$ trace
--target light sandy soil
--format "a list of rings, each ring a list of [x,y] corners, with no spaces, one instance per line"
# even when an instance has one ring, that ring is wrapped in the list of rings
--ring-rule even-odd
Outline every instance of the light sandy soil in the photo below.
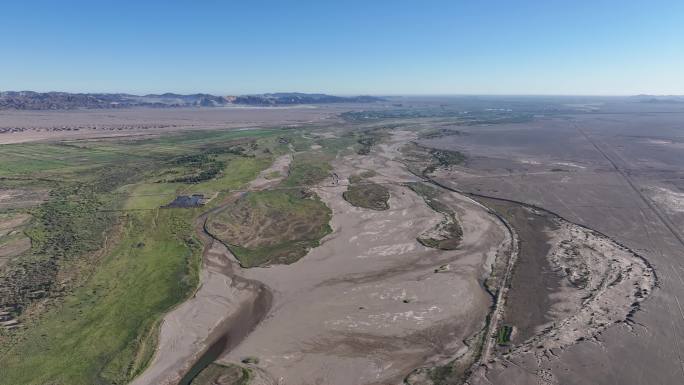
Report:
[[[27,237],[22,237],[15,240],[10,241],[4,244],[0,245],[0,268],[7,262],[9,258],[16,256],[30,249],[31,247],[31,240]]]
[[[23,208],[35,206],[45,201],[48,196],[48,190],[36,190],[8,189],[4,189],[0,188],[0,209],[10,209]]]
[[[27,237],[23,235],[19,235],[18,232],[22,230],[17,228],[22,226],[30,220],[31,216],[27,214],[18,214],[14,215],[0,215],[0,269],[9,262],[11,258],[31,249],[31,240]],[[1,239],[6,236],[13,237],[10,239]]]
[[[236,348],[225,353],[218,362],[239,363],[247,357],[257,357],[260,363],[251,365],[259,375],[256,383],[289,384],[373,384],[400,383],[409,372],[429,362],[444,362],[467,349],[463,342],[482,328],[492,299],[480,285],[497,253],[506,248],[509,237],[503,226],[481,206],[458,194],[450,194],[449,201],[459,214],[464,228],[462,247],[453,251],[440,251],[424,247],[416,241],[416,237],[442,220],[442,216],[428,208],[421,197],[397,183],[418,180],[393,158],[399,155],[398,148],[413,136],[409,132],[398,132],[388,144],[383,144],[369,156],[354,155],[337,159],[333,164],[335,173],[342,178],[338,186],[318,188],[316,192],[333,211],[332,226],[335,231],[316,248],[295,264],[243,270],[245,278],[265,283],[274,293],[272,310],[263,322]],[[387,183],[391,194],[389,211],[375,211],[353,207],[342,199],[347,177],[364,170],[374,170],[379,174],[371,179],[378,183]],[[439,273],[434,271],[445,264],[450,267]]]
[[[257,178],[251,181],[247,189],[250,190],[261,190],[269,188],[279,184],[282,179],[287,176],[290,165],[293,159],[292,154],[286,154],[275,159],[271,166],[260,173]],[[272,176],[275,172],[279,173],[277,177]]]
[[[684,193],[673,191],[669,189],[655,186],[648,189],[653,200],[655,202],[662,207],[663,207],[669,212],[674,214],[679,213],[684,213]]]
[[[399,162],[399,148],[414,137],[411,132],[396,132],[388,143],[379,145],[369,156],[351,155],[333,161],[334,172],[341,178],[338,184],[326,182],[314,190],[333,211],[331,226],[335,230],[316,248],[295,264],[242,270],[229,256],[228,250],[202,233],[207,248],[203,265],[201,286],[193,297],[169,313],[162,323],[157,352],[148,369],[134,381],[133,385],[177,383],[206,352],[217,347],[225,350],[217,362],[250,365],[255,375],[252,384],[375,384],[400,383],[413,369],[447,362],[469,350],[464,342],[482,329],[492,301],[482,284],[496,258],[510,251],[511,238],[505,227],[481,205],[457,193],[445,192],[440,199],[455,211],[463,227],[463,240],[458,250],[444,251],[427,248],[417,243],[416,238],[442,221],[444,216],[428,208],[423,199],[401,184],[419,180]],[[342,197],[350,176],[366,170],[376,171],[372,181],[385,184],[390,190],[390,209],[384,212],[352,207]],[[280,178],[267,179],[275,170],[284,176],[292,156],[284,155],[250,184],[249,189],[262,189],[274,186]],[[242,364],[243,359],[257,357],[258,363]]]
[[[21,214],[12,215],[0,216],[0,237],[4,236],[10,232],[14,229],[25,224],[30,220],[31,216],[29,214],[19,213]],[[0,190],[0,195],[2,192]],[[1,194],[0,199],[2,199]]]
[[[273,126],[285,126],[324,121],[354,106],[327,106],[262,107],[202,108],[136,108],[116,110],[35,111],[18,111],[10,110],[0,111],[0,144],[16,143],[47,140],[88,139],[105,137],[159,135],[174,131],[200,129],[226,129],[244,127]]]
[[[146,370],[130,384],[135,385],[161,385],[178,383],[190,369],[214,344],[218,344],[217,348],[223,349],[237,343],[262,317],[270,305],[270,295],[260,283],[242,278],[233,272],[238,267],[229,251],[222,243],[211,238],[203,230],[208,213],[199,218],[196,223],[197,232],[205,244],[200,280],[200,286],[192,297],[174,309],[165,316],[161,325],[158,344],[154,358]],[[248,185],[248,189],[253,190],[263,189],[278,183],[285,175],[292,159],[291,155],[283,155],[275,160],[273,164]],[[280,171],[281,178],[265,179],[274,171]]]

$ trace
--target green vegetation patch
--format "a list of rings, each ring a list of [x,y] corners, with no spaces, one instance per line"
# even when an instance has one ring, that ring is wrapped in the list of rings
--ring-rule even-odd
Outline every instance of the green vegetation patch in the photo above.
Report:
[[[225,365],[213,363],[206,368],[196,377],[192,380],[191,385],[248,385],[252,377],[251,371],[249,369],[236,365]]]
[[[509,325],[502,325],[499,329],[497,333],[497,339],[496,337],[497,344],[504,346],[509,344],[511,340],[511,336],[513,329],[513,327]]]
[[[235,255],[243,266],[250,267],[274,264],[287,264],[295,262],[305,255],[310,249],[319,245],[320,239],[332,231],[328,224],[331,217],[331,210],[316,196],[304,190],[274,190],[247,193],[218,213],[212,216],[207,223],[207,229],[218,239],[225,243]]]
[[[0,358],[0,365],[3,369],[0,384],[102,384],[125,383],[142,370],[151,357],[154,348],[145,348],[145,344],[154,343],[157,339],[149,338],[151,329],[159,318],[174,305],[188,296],[197,284],[201,247],[192,234],[191,218],[193,214],[190,210],[161,210],[157,212],[135,212],[127,215],[123,238],[110,255],[105,257],[96,271],[86,283],[64,298],[63,304],[51,310],[25,335],[22,341]],[[59,250],[62,245],[49,246]],[[141,356],[137,353],[142,350],[147,353]]]
[[[388,136],[387,131],[393,128],[390,126],[380,126],[382,127],[377,127],[366,129],[358,133],[353,133],[358,137],[357,142],[358,145],[357,154],[362,155],[368,155],[371,151],[374,146],[375,146]]]
[[[401,148],[401,150],[410,172],[420,176],[426,176],[441,167],[448,167],[456,165],[463,165],[467,159],[466,155],[458,151],[443,150],[426,147],[415,143],[411,143]]]
[[[178,183],[197,183],[212,179],[219,175],[225,166],[225,162],[219,160],[214,156],[207,154],[196,154],[194,155],[186,155],[173,159],[172,163],[177,166],[181,167],[185,169],[183,175],[175,177],[169,180],[165,180],[165,182]]]
[[[283,182],[284,186],[313,186],[325,180],[331,174],[331,167],[329,163],[332,157],[324,153],[299,153],[294,156],[288,177]]]
[[[268,168],[272,163],[273,159],[271,155],[265,154],[255,157],[241,157],[232,159],[228,161],[220,176],[214,179],[186,186],[182,189],[182,193],[186,194],[195,193],[201,193],[208,194],[212,192],[217,192],[233,190],[240,188],[258,176],[261,171]]]
[[[438,128],[429,129],[419,133],[418,137],[421,139],[431,139],[440,138],[448,136],[459,136],[464,134],[460,131],[455,129],[446,128],[442,127]]]
[[[377,142],[377,138],[376,138],[372,136],[364,136],[357,140],[357,142],[360,146],[361,147],[357,150],[357,154],[362,155],[368,155],[370,152],[372,148]]]
[[[118,157],[118,155],[105,152],[89,151],[82,151],[80,148],[63,144],[52,144],[32,143],[30,144],[18,144],[2,145],[2,151],[0,151],[0,176],[24,174],[41,174],[47,171],[57,171],[62,172],[70,168],[78,168],[89,167],[94,164],[98,164],[115,161]]]
[[[533,115],[529,113],[515,112],[511,110],[501,109],[482,109],[476,106],[466,107],[466,105],[459,103],[460,107],[454,106],[427,107],[421,108],[417,107],[407,108],[400,106],[394,109],[380,110],[354,111],[342,113],[340,116],[347,121],[355,123],[364,123],[375,122],[383,120],[396,120],[436,118],[446,119],[450,122],[466,126],[489,124],[516,123],[521,123],[533,120]],[[462,109],[467,109],[467,112]]]
[[[444,219],[433,228],[420,235],[417,239],[420,243],[427,247],[445,250],[454,250],[460,245],[463,235],[463,230],[453,209],[439,199],[441,191],[434,187],[425,183],[419,182],[406,184],[408,187],[422,197],[428,206],[435,211],[443,214]]]
[[[435,149],[431,149],[429,152],[436,161],[438,165],[446,167],[453,165],[458,165],[463,164],[466,158],[463,154],[457,151],[443,150]]]
[[[20,313],[32,300],[48,296],[55,290],[54,283],[60,268],[66,265],[80,263],[83,256],[91,254],[100,249],[106,236],[105,231],[111,227],[116,219],[115,213],[102,211],[108,200],[97,193],[98,183],[55,188],[50,194],[49,200],[41,205],[30,210],[33,220],[23,231],[30,239],[31,250],[9,265],[0,275],[0,307],[15,306]]]
[[[148,210],[158,208],[172,201],[176,196],[182,184],[172,183],[142,183],[138,184],[124,186],[117,191],[117,193],[128,197],[123,208],[129,210]]]
[[[389,191],[385,186],[362,179],[364,177],[358,176],[353,176],[349,178],[350,182],[346,190],[343,194],[343,198],[356,207],[360,207],[380,211],[389,209],[389,200],[390,196]]]
[[[113,223],[114,217],[113,213],[100,211],[105,205],[105,200],[99,196],[88,186],[75,186],[77,187],[62,188],[54,190],[50,193],[50,200],[31,212],[35,219],[35,225],[26,232],[32,240],[36,253],[47,255],[58,258],[70,257],[97,250],[101,245],[105,235],[104,231]]]

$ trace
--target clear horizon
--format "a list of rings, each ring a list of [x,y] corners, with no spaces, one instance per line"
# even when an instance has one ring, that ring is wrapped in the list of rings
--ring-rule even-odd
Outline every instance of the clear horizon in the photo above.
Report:
[[[186,94],[199,92],[222,95],[274,92],[311,92],[344,95],[427,96],[580,96],[679,95],[684,93],[684,2],[671,0],[644,1],[580,1],[570,2],[494,1],[483,4],[449,1],[410,2],[394,1],[327,3],[267,1],[258,5],[205,1],[199,4],[176,1],[162,1],[101,3],[83,1],[12,3],[3,5],[0,22],[12,36],[1,44],[4,60],[0,61],[0,90],[14,90],[148,94],[170,92]]]

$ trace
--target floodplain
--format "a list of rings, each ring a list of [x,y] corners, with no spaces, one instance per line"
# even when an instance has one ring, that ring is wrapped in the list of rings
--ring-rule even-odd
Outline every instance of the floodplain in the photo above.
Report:
[[[130,129],[28,130],[2,134],[0,166],[0,384],[309,384],[469,384],[540,383],[559,384],[681,382],[682,353],[674,336],[684,334],[684,320],[678,298],[684,294],[682,259],[684,211],[683,108],[677,104],[643,104],[628,98],[598,98],[587,111],[579,101],[558,98],[406,98],[395,104],[290,109],[240,112],[230,125],[222,121],[228,112],[184,111],[117,111],[110,119],[136,116],[143,123]],[[199,119],[190,125],[143,127],[148,122],[178,119],[183,114]],[[101,119],[100,112],[73,112],[74,127]],[[50,120],[50,112],[21,112],[12,117]],[[70,117],[60,111],[54,121]]]

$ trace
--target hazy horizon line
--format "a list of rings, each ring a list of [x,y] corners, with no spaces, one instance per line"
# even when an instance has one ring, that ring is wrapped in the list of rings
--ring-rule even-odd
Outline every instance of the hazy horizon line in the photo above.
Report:
[[[323,94],[335,96],[364,96],[387,97],[511,97],[515,96],[520,97],[627,97],[642,96],[665,97],[680,97],[684,96],[684,91],[680,94],[639,93],[542,93],[431,93],[383,93],[379,92],[373,93],[340,93],[321,91],[276,91],[232,93],[228,92],[218,92],[196,91],[190,92],[162,91],[143,92],[127,91],[74,91],[52,90],[21,89],[19,90],[0,90],[0,92],[25,92],[48,93],[91,94],[124,94],[137,96],[170,94],[183,95],[204,94],[217,96],[261,95],[266,94],[289,93],[316,94]]]

